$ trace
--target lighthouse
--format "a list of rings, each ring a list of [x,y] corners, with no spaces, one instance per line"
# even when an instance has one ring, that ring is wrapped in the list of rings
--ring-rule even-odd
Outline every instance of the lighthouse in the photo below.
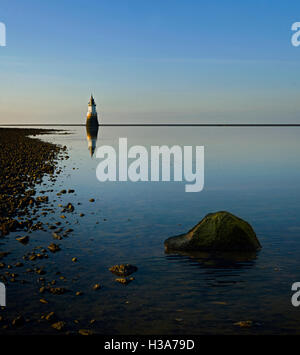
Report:
[[[99,124],[98,121],[97,113],[96,108],[96,104],[92,94],[91,95],[88,105],[88,110],[87,115],[86,126],[94,127],[98,127]]]

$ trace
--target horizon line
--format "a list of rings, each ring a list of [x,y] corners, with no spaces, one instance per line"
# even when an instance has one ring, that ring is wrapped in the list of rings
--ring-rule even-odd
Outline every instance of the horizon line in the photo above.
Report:
[[[115,123],[117,124],[109,123],[98,124],[98,127],[106,127],[104,126],[111,127],[125,126],[140,127],[138,126],[145,127],[150,126],[156,127],[154,126],[161,127],[198,127],[196,126],[203,127],[300,127],[300,123]],[[60,126],[58,127],[67,126],[86,126],[86,124],[74,124],[70,123],[56,124],[31,124],[0,124],[0,127],[14,127],[43,126]]]

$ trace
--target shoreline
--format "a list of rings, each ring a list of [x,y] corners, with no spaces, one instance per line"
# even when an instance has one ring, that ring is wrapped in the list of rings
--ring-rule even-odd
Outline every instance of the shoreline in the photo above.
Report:
[[[37,185],[41,184],[42,180],[45,175],[49,175],[54,182],[55,180],[54,175],[58,161],[60,154],[66,152],[66,147],[61,147],[57,145],[34,138],[28,136],[33,136],[59,132],[58,130],[32,129],[0,128],[0,165],[2,169],[0,176],[0,235],[4,236],[16,230],[28,230],[34,224],[32,219],[43,202],[46,202],[46,198],[40,196],[34,197],[36,193],[35,189]]]

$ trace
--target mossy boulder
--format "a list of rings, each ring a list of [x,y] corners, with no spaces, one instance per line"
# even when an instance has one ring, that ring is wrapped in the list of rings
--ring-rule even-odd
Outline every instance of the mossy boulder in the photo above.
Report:
[[[164,243],[166,252],[175,251],[191,251],[195,250],[208,251],[255,251],[261,248],[261,246],[254,231],[249,223],[226,211],[215,212],[207,215],[195,226],[187,233],[181,235],[168,238]]]

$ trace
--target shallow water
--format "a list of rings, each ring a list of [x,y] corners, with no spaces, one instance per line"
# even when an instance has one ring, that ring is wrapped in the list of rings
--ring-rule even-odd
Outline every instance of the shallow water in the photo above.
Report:
[[[47,322],[36,322],[42,314],[53,311],[67,323],[66,330],[76,332],[82,328],[105,334],[266,334],[299,333],[298,318],[300,310],[291,305],[291,284],[300,280],[299,268],[300,258],[300,155],[299,128],[211,127],[100,127],[96,144],[117,146],[119,137],[128,137],[128,145],[203,145],[205,149],[205,183],[203,192],[185,193],[184,182],[99,182],[96,177],[96,168],[100,160],[90,156],[85,127],[66,128],[70,134],[43,135],[41,139],[67,146],[70,159],[60,162],[62,172],[53,186],[46,180],[39,190],[55,190],[46,194],[57,210],[40,219],[52,224],[58,220],[75,230],[69,237],[59,242],[62,250],[46,259],[35,262],[24,262],[24,267],[12,269],[30,283],[26,284],[12,283],[7,284],[7,308],[3,311],[9,318],[21,313],[30,320],[26,325],[6,332],[31,333],[53,333]],[[207,214],[224,209],[248,221],[253,227],[262,245],[262,251],[241,258],[234,255],[179,255],[165,254],[163,244],[165,238],[186,232]],[[4,262],[11,263],[19,261],[24,253],[39,245],[46,247],[53,241],[52,232],[35,231],[30,234],[30,242],[26,247],[15,242],[15,232],[0,240],[0,249],[13,252]],[[63,286],[72,291],[62,295],[46,295],[49,304],[40,304],[39,283],[24,271],[31,266],[45,266],[47,281],[57,279],[57,286]],[[134,281],[125,286],[115,282],[115,277],[107,270],[111,265],[130,262],[138,267]],[[67,215],[66,223],[60,217],[61,213],[57,204],[74,203],[75,212]],[[252,328],[242,329],[233,324],[242,320],[253,320]],[[55,195],[63,189],[75,189],[75,194]],[[94,283],[101,283],[102,289],[97,291],[91,290]],[[75,296],[75,291],[84,291],[83,296]],[[58,270],[67,280],[59,280]],[[78,257],[78,263],[71,262],[72,257]],[[97,320],[90,325],[91,318]],[[96,202],[88,202],[93,197]]]

